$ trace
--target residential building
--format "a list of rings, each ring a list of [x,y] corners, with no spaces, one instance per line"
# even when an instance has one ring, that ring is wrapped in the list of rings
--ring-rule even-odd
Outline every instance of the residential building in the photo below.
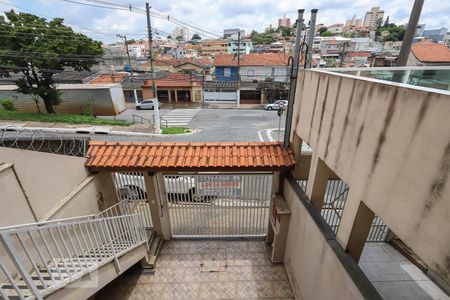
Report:
[[[235,28],[231,29],[224,29],[223,34],[223,38],[226,39],[230,38],[234,35],[237,35],[239,32],[242,37],[246,36],[245,35],[245,30],[242,30],[238,28]]]
[[[184,27],[175,27],[172,33],[173,40],[174,39],[178,38],[176,37],[181,37],[182,40],[187,41],[191,39],[191,33],[189,29],[190,28]]]
[[[431,39],[436,42],[442,42],[447,34],[448,29],[446,28],[442,28],[438,29],[435,29],[423,30],[423,32],[422,36],[425,38]]]
[[[327,30],[328,31],[329,31],[335,36],[341,36],[343,34],[344,24],[334,24],[326,26]]]
[[[269,78],[273,78],[274,80],[283,82],[287,81],[289,67],[287,66],[288,60],[288,55],[281,53],[264,53],[262,54],[255,54],[243,55],[240,59],[238,67],[238,63],[237,56],[229,54],[216,56],[214,60],[215,72],[216,80],[221,81],[238,81],[239,77],[243,81],[263,81]]]
[[[290,49],[291,48],[288,48],[286,43],[285,42],[278,41],[276,42],[270,43],[268,51],[274,53],[288,53]]]
[[[253,45],[251,40],[249,39],[245,39],[243,38],[240,42],[240,46],[238,46],[239,42],[238,39],[229,39],[227,43],[227,53],[230,54],[234,54],[238,53],[238,48],[240,54],[250,54],[253,50]]]
[[[228,45],[228,40],[226,39],[214,39],[212,40],[202,40],[200,44],[201,46],[201,55],[204,56],[209,56],[213,57],[218,54],[227,53]]]
[[[315,37],[314,39],[317,50],[317,45],[319,45],[319,51],[322,57],[333,58],[338,58],[341,54],[345,47],[347,48],[351,41],[352,40],[348,38],[338,37]]]
[[[291,26],[291,22],[290,18],[287,18],[285,14],[284,14],[283,18],[278,19],[278,28],[282,27],[286,27],[290,28]]]
[[[415,37],[421,37],[423,36],[426,24],[418,24],[416,28]]]
[[[202,81],[192,75],[177,73],[168,73],[157,79],[156,81],[158,100],[163,103],[179,103],[202,102]],[[145,99],[153,98],[152,85],[151,80],[147,80],[142,87],[143,95]]]
[[[362,26],[362,19],[358,19],[356,15],[353,15],[352,19],[347,20],[345,26],[346,27],[358,26]]]
[[[407,65],[412,66],[450,66],[450,51],[448,47],[444,44],[440,44],[428,42],[420,42],[412,45],[410,53],[408,57]]]
[[[372,52],[368,51],[346,51],[344,55],[343,66],[348,67],[368,67],[372,64],[371,63]]]
[[[128,48],[129,50],[130,56],[138,58],[147,58],[148,56],[149,51],[148,42],[144,41],[136,41],[138,42],[128,44]]]
[[[384,10],[380,10],[380,7],[372,7],[372,9],[371,10],[366,12],[364,19],[363,26],[366,27],[370,28],[372,30],[376,29],[376,28],[383,20],[384,14]]]

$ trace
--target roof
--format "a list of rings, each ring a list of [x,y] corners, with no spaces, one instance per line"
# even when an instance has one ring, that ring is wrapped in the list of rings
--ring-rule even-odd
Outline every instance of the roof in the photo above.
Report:
[[[371,52],[369,51],[350,51],[345,53],[345,56],[352,57],[371,57]]]
[[[177,73],[167,73],[161,78],[156,80],[156,83],[157,87],[163,88],[174,87],[184,87],[201,86],[201,81],[200,81],[194,77],[187,74]],[[148,87],[152,86],[151,80],[147,80],[143,86]]]
[[[416,57],[416,59],[422,62],[436,62],[434,63],[443,62],[450,63],[450,51],[445,44],[441,44],[426,42],[417,43],[412,45],[411,50],[412,54]]]
[[[274,66],[287,65],[288,59],[289,56],[283,53],[265,53],[261,54],[252,54],[242,55],[240,61],[240,66]],[[222,54],[216,56],[214,60],[214,66],[237,66],[237,56],[233,54]]]
[[[207,89],[237,89],[238,87],[238,82],[236,81],[205,81],[204,88]]]
[[[234,171],[238,170],[247,171],[275,171],[294,168],[293,151],[284,149],[281,142],[113,142],[91,141],[87,153],[86,167],[98,170],[102,169],[117,170],[185,171]]]
[[[104,84],[117,83],[121,83],[125,78],[129,76],[129,74],[127,73],[117,73],[113,74],[102,74],[96,77],[88,83],[91,84]]]

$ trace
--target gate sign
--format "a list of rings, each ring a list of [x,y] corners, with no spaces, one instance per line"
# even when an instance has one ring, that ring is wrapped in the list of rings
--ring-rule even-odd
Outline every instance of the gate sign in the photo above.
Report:
[[[240,176],[231,175],[229,176],[199,176],[198,181],[199,191],[200,195],[207,196],[236,196],[241,196],[241,180]]]

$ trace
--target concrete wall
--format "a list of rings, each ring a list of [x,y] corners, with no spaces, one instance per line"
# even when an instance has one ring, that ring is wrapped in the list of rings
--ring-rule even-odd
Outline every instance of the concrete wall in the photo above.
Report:
[[[125,109],[125,98],[120,84],[100,85],[78,84],[62,84],[57,86],[61,93],[61,98],[62,102],[59,105],[55,106],[55,110],[60,113],[79,114],[86,112],[88,109],[95,115],[116,115]],[[31,96],[15,92],[18,86],[12,85],[0,86],[0,99],[9,99],[13,101],[14,105],[18,111],[29,112],[37,112],[36,105]],[[39,99],[39,106],[41,111],[45,113],[45,107],[42,99]]]
[[[0,207],[6,208],[0,210],[0,226],[5,226],[59,218],[79,216],[96,213],[115,202],[115,197],[111,178],[108,173],[100,173],[92,175],[84,168],[85,158],[75,157],[31,151],[5,148],[0,148],[0,163],[8,163],[12,165],[0,173]],[[98,203],[102,204],[100,208]]]
[[[309,70],[300,73],[294,110],[293,125],[294,133],[311,146],[321,160],[343,180],[347,183],[350,189],[337,237],[341,245],[346,249],[359,204],[362,201],[387,224],[390,229],[428,265],[429,269],[450,283],[450,228],[449,224],[450,206],[450,185],[448,181],[450,169],[450,92],[434,93],[418,87],[406,87],[399,84],[388,83],[376,80]]]
[[[273,77],[272,74],[272,69],[275,69],[275,78],[274,76],[275,81],[284,82],[288,82],[289,67],[283,66],[241,66],[239,71],[241,80],[246,81],[252,81],[254,80],[263,81],[267,78]],[[248,70],[252,70],[255,74],[253,76],[249,76]]]
[[[323,233],[320,226],[311,214],[311,210],[306,207],[294,190],[290,183],[285,180],[282,191],[291,212],[284,262],[296,299],[365,299],[377,299],[377,293],[372,289],[368,280],[351,259],[346,255],[342,249],[338,249],[336,241]],[[363,292],[356,284],[356,277],[365,282],[368,290]]]

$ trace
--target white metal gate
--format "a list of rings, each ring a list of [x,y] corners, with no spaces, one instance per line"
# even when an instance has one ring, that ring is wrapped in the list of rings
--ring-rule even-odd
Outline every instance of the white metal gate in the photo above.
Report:
[[[228,173],[188,174],[184,173],[175,175],[169,174],[163,175],[166,200],[168,204],[173,237],[197,237],[201,238],[222,237],[264,237],[267,231],[270,203],[272,195],[272,185],[273,175],[268,173],[242,174],[236,173],[232,174]]]
[[[152,227],[152,223],[149,203],[148,201],[144,177],[142,172],[113,172],[112,177],[117,199],[118,202],[127,202],[127,211],[122,211],[119,213],[139,213],[142,217],[144,226],[148,228]],[[118,205],[116,209],[119,208],[123,210],[122,206]],[[110,213],[113,213],[112,209]]]

